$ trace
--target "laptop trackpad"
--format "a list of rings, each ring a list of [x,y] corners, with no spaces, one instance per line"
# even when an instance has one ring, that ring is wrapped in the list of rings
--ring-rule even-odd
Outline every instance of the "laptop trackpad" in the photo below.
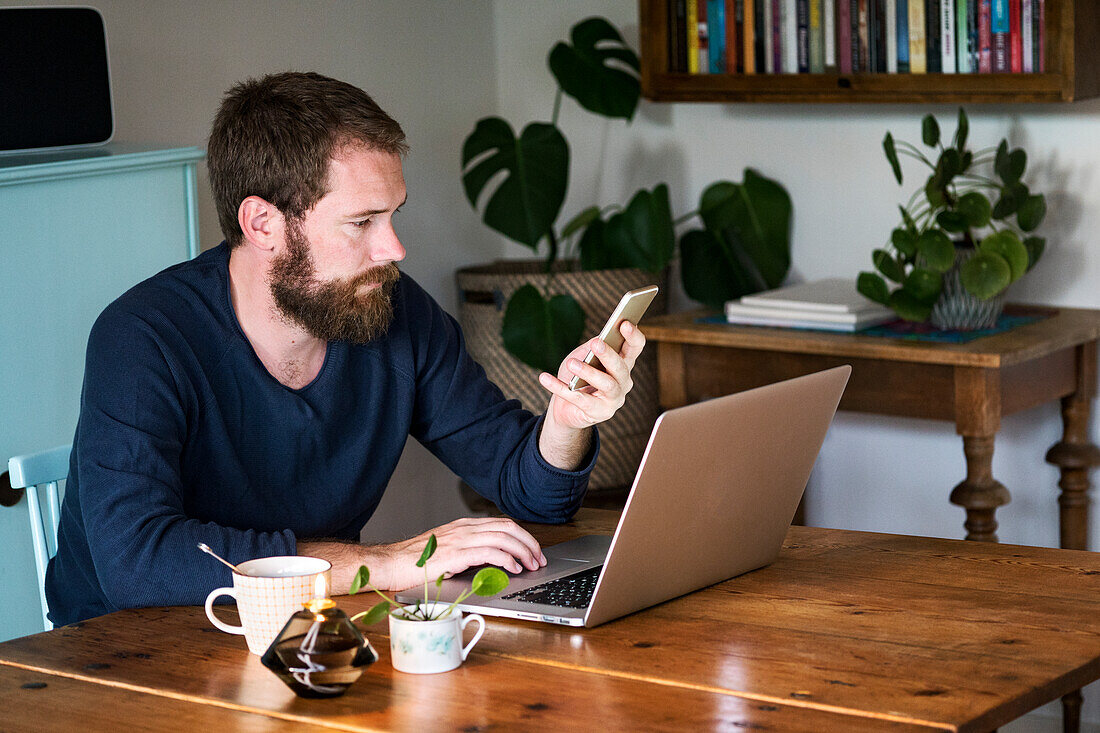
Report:
[[[606,535],[586,535],[581,537],[555,545],[543,548],[543,552],[549,563],[558,560],[570,560],[580,562],[602,562],[606,557],[613,537]]]

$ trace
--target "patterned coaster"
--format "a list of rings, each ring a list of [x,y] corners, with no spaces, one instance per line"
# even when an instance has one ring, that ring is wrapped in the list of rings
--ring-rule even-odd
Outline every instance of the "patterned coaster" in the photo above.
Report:
[[[853,332],[836,331],[835,329],[820,329],[800,327],[791,329],[817,332],[840,333],[851,333],[855,335],[893,338],[914,341],[942,343],[966,343],[982,337],[998,334],[1015,328],[1042,320],[1049,316],[1045,314],[1012,315],[1002,314],[995,325],[990,328],[970,331],[940,330],[928,323],[915,323],[899,320]],[[733,325],[749,328],[777,328],[773,326],[755,326],[740,324],[728,324],[722,315],[697,318],[697,322]]]

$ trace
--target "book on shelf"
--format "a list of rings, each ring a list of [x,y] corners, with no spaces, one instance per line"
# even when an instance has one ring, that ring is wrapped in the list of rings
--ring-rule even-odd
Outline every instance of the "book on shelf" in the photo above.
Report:
[[[699,63],[698,9],[698,4],[696,0],[686,0],[686,21],[685,25],[687,56],[687,72],[695,74],[700,72]]]
[[[852,55],[852,47],[851,6],[855,0],[838,0],[836,20],[838,68],[840,74],[849,74],[853,72]]]
[[[885,0],[885,19],[883,31],[885,42],[885,59],[886,65],[884,71],[888,73],[898,73],[897,22],[897,0]]]
[[[775,40],[773,33],[773,26],[775,19],[775,7],[772,0],[761,0],[761,7],[763,18],[762,26],[764,43],[763,66],[764,73],[769,74],[778,73],[774,61]]]
[[[708,72],[714,74],[724,73],[726,68],[726,50],[725,45],[727,40],[725,14],[725,0],[707,0],[707,7],[706,11],[707,23]]]
[[[829,73],[837,73],[836,27],[836,7],[838,0],[823,0],[823,24],[824,46],[824,72]]]
[[[925,7],[925,20],[926,24],[925,35],[927,73],[942,73],[941,0],[926,0]]]
[[[755,62],[755,0],[743,0],[742,31],[741,37],[743,41],[742,47],[743,73],[749,75],[757,73]]]
[[[940,31],[941,53],[941,73],[956,73],[957,68],[956,13],[954,5],[956,0],[940,0]]]
[[[897,0],[896,7],[896,41],[897,63],[897,73],[910,73],[909,21],[908,0]],[[922,0],[913,0],[917,2]]]
[[[1006,73],[1011,71],[1010,23],[1008,5],[1008,0],[992,0],[991,23],[992,69],[993,73]]]
[[[896,315],[889,309],[865,298],[857,292],[855,279],[831,278],[793,285],[743,297],[725,304],[725,314],[727,322],[740,324],[819,329],[841,331],[855,331],[896,319]]]
[[[809,65],[810,73],[824,73],[824,37],[822,0],[809,0]]]
[[[727,0],[727,42],[726,46],[727,58],[727,73],[734,74],[744,73],[744,60],[743,56],[744,30],[743,18],[745,0]]]
[[[910,42],[910,73],[919,74],[927,73],[927,48],[925,36],[926,28],[924,0],[911,0],[908,4],[909,15],[908,20],[908,30]]]
[[[686,3],[682,0],[669,2],[669,19],[668,48],[670,68],[673,72],[686,72],[688,68],[687,58],[686,17]]]
[[[792,74],[798,73],[798,30],[796,0],[781,0],[780,8],[782,33],[781,38],[781,64],[783,73]]]
[[[1022,56],[1022,73],[1034,73],[1034,55],[1032,47],[1032,24],[1033,4],[1032,0],[1022,0],[1021,5],[1021,32],[1022,42],[1021,46]]]
[[[992,0],[975,0],[978,4],[978,73],[992,73],[992,37],[991,24]]]

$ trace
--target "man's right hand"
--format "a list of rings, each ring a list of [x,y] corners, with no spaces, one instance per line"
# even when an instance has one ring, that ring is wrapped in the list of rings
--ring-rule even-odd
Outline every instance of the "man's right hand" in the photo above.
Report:
[[[525,569],[536,570],[546,565],[546,560],[537,541],[510,518],[488,518],[462,518],[428,531],[410,539],[391,544],[370,546],[323,541],[298,543],[298,554],[324,558],[332,563],[333,594],[346,594],[359,565],[366,565],[370,570],[370,584],[381,590],[399,591],[424,583],[425,571],[430,581],[442,575],[448,577],[480,565],[495,565],[515,575]],[[415,566],[431,533],[436,535],[437,549],[423,569]]]

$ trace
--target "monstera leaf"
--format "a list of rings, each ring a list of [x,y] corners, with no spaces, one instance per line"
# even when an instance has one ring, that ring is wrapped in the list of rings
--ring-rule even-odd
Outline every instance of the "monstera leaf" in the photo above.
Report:
[[[552,50],[549,57],[549,66],[563,92],[575,98],[585,109],[609,117],[631,119],[640,98],[640,83],[638,77],[640,65],[637,55],[625,43],[615,28],[603,18],[590,18],[575,25],[571,32],[572,46],[560,41]],[[616,65],[609,65],[608,61],[620,62]]]
[[[582,268],[586,270],[624,268],[639,268],[655,273],[664,269],[673,255],[675,240],[667,184],[658,184],[652,191],[640,190],[632,198],[624,210],[611,216],[605,223],[601,218],[591,222],[582,237],[579,245]]]
[[[685,290],[690,297],[712,307],[720,307],[725,301],[750,293],[780,286],[790,266],[790,226],[792,206],[789,196],[782,186],[750,169],[745,169],[743,183],[719,182],[703,191],[700,203],[700,214],[706,229],[690,231],[681,238],[682,277]]]
[[[557,295],[545,300],[534,285],[527,284],[514,292],[505,310],[502,327],[503,342],[507,350],[527,365],[539,370],[555,375],[561,362],[567,354],[581,342],[584,329],[584,312],[575,299],[567,295]]]
[[[516,137],[510,125],[499,117],[481,119],[464,144],[462,157],[464,186],[467,198],[476,210],[484,189],[502,173],[506,174],[484,204],[483,220],[487,226],[536,251],[539,240],[550,230],[560,211],[565,196],[569,169],[569,149],[566,140],[556,126],[546,123],[531,123]]]

